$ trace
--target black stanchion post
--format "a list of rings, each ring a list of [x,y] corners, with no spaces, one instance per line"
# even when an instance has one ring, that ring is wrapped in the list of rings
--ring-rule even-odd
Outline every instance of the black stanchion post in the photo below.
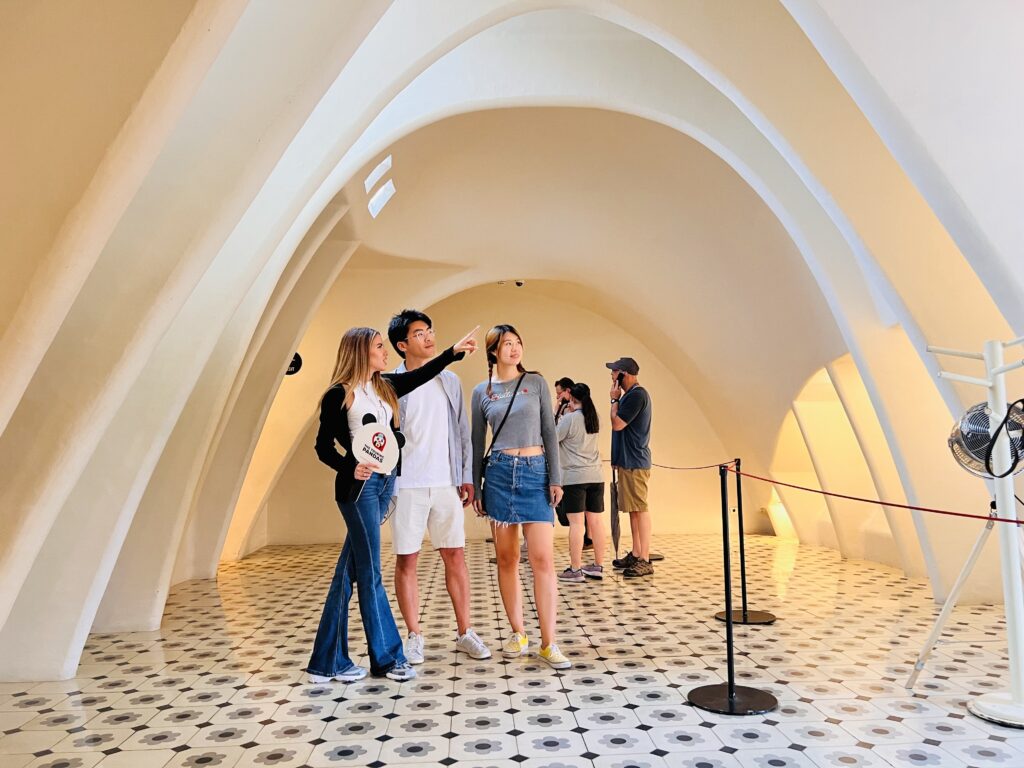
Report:
[[[734,459],[736,479],[737,514],[740,567],[741,593],[741,611],[732,612],[732,621],[744,624],[770,624],[777,620],[775,615],[765,611],[749,611],[747,599],[747,585],[745,561],[745,531],[743,518],[741,458]],[[717,613],[716,618],[722,621],[726,621],[726,613],[732,611],[727,601],[726,611]]]
[[[735,671],[733,625],[731,571],[731,545],[729,531],[728,508],[728,493],[726,467],[720,465],[719,470],[720,476],[722,515],[724,578],[726,617],[727,675],[728,697],[730,701],[735,700]]]
[[[731,585],[731,563],[729,525],[727,465],[719,465],[722,518],[724,577],[726,611],[725,615],[727,664],[727,683],[701,686],[689,691],[688,701],[698,708],[722,714],[741,715],[759,714],[777,709],[778,701],[771,693],[759,689],[735,685],[734,649],[733,644],[733,619]]]
[[[736,478],[737,512],[740,566],[741,576],[741,591],[742,621],[746,622],[748,613],[747,594],[747,585],[745,563],[745,529],[743,519],[742,490],[741,460],[738,456],[735,460]]]

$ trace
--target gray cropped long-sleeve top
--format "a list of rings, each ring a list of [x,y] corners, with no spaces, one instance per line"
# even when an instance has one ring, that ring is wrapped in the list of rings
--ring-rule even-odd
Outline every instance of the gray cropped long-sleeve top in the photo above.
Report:
[[[496,451],[542,445],[545,451],[550,485],[562,485],[557,436],[548,385],[540,374],[527,373],[523,379],[510,413],[493,447]],[[492,382],[491,395],[487,395],[487,382],[482,382],[472,391],[471,406],[474,484],[478,495],[481,490],[482,461],[486,447],[488,425],[492,434],[500,425],[508,408],[518,377],[506,382]]]

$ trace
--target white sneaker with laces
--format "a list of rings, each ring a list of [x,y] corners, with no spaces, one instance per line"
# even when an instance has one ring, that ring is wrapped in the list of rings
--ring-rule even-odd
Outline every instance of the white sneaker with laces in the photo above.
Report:
[[[345,683],[352,683],[363,679],[368,676],[368,671],[366,668],[359,666],[354,666],[345,672],[335,676],[334,680]]]
[[[481,660],[490,658],[492,654],[487,646],[472,628],[468,628],[465,634],[458,637],[456,643],[456,649],[468,655],[475,660]]]
[[[387,678],[400,682],[412,680],[417,677],[417,671],[408,663],[404,663],[395,666],[385,674]]]
[[[353,683],[366,677],[369,672],[364,668],[357,665],[344,672],[334,676],[323,676],[309,673],[308,678],[311,683],[317,684],[321,684],[333,681],[345,683]]]
[[[411,664],[415,665],[424,663],[424,636],[420,633],[409,632],[405,644],[404,651],[407,661]]]

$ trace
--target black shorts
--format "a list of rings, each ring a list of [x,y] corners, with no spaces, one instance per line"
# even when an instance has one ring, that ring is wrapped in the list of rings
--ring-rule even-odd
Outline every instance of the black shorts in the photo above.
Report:
[[[601,512],[605,511],[604,494],[604,482],[568,485],[564,487],[562,505],[564,512],[568,514],[586,512]]]

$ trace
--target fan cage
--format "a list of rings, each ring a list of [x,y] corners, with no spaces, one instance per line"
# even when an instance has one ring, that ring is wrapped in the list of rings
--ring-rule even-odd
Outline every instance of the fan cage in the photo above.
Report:
[[[953,428],[948,441],[949,447],[956,461],[967,471],[975,476],[988,479],[992,478],[985,465],[985,458],[990,439],[991,414],[986,403],[980,403],[969,408]],[[1024,409],[1015,404],[1004,427],[1004,431],[1011,441],[1011,457],[1015,462],[1014,475],[1024,470],[1024,428]],[[1003,420],[1000,414],[998,421]]]

